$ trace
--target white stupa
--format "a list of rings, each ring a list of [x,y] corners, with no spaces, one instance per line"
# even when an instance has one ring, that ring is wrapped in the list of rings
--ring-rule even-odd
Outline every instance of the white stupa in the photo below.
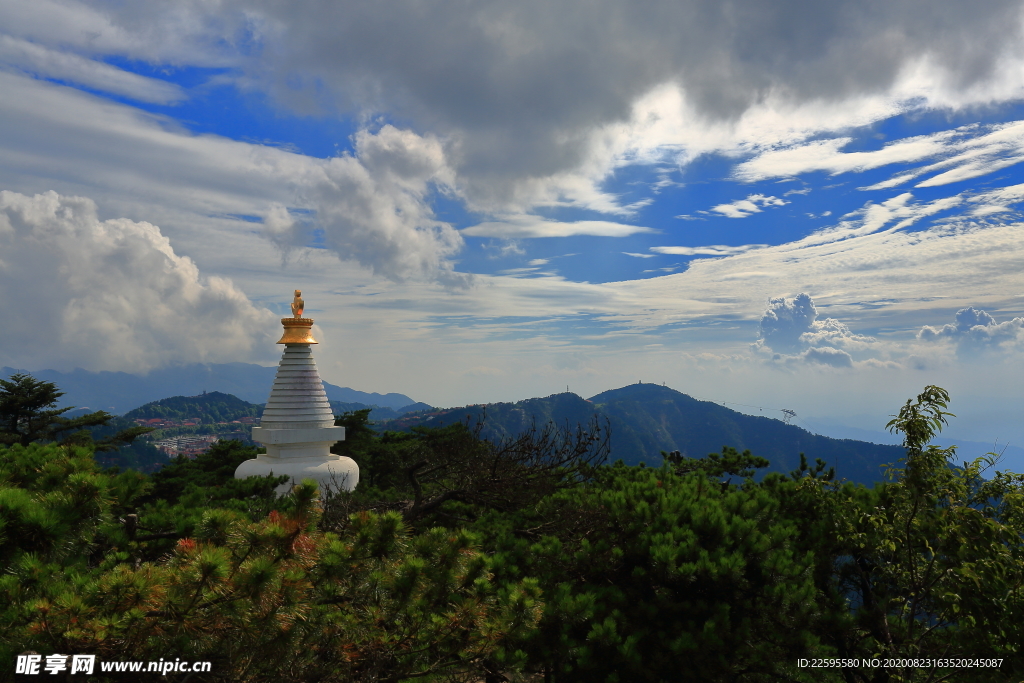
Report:
[[[330,453],[330,447],[345,438],[345,428],[337,426],[311,351],[311,344],[318,343],[312,336],[313,319],[301,317],[304,307],[300,291],[296,290],[292,307],[293,317],[281,319],[285,331],[279,343],[286,346],[259,426],[252,429],[252,439],[265,445],[268,452],[239,464],[234,477],[240,479],[252,476],[287,475],[291,479],[276,489],[280,493],[287,493],[296,484],[307,478],[316,480],[322,491],[328,488],[352,491],[358,483],[359,473],[357,464],[350,458]]]

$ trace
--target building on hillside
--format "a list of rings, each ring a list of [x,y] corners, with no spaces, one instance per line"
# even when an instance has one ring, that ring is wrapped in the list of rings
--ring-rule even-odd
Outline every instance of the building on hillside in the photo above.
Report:
[[[239,479],[251,476],[288,475],[291,479],[276,490],[285,494],[304,479],[314,479],[322,489],[353,490],[358,483],[359,471],[357,464],[350,458],[330,453],[330,447],[344,438],[344,427],[337,427],[312,354],[311,345],[319,343],[312,336],[313,319],[301,317],[304,306],[300,293],[297,289],[292,305],[293,317],[281,319],[285,331],[278,343],[285,347],[267,403],[258,426],[252,427],[252,439],[266,446],[267,452],[240,464],[235,473]]]
[[[152,443],[157,449],[171,457],[182,455],[190,457],[207,452],[212,445],[220,440],[217,435],[188,435],[163,439]]]
[[[181,422],[177,420],[166,418],[137,418],[133,421],[140,426],[158,428],[181,426]]]

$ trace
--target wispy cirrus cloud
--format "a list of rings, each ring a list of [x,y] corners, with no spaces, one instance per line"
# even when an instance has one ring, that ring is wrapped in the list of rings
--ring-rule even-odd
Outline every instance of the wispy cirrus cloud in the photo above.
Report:
[[[751,244],[749,245],[732,246],[724,245],[716,245],[692,247],[684,246],[657,246],[649,248],[654,252],[658,254],[689,256],[726,256],[745,253],[752,250],[766,247],[769,245],[759,244]]]
[[[915,137],[890,143],[879,150],[864,152],[842,152],[843,147],[852,142],[852,138],[844,137],[820,140],[764,151],[735,167],[733,177],[742,182],[752,182],[775,178],[796,177],[809,172],[824,171],[834,175],[847,172],[859,172],[891,164],[921,161],[946,151],[945,141],[954,135],[948,131],[934,135]]]
[[[923,163],[918,168],[901,171],[888,179],[859,189],[866,190],[882,190],[906,184],[927,176],[916,183],[916,187],[938,187],[986,175],[1024,161],[1024,120],[1001,124],[963,126],[956,129],[902,139],[887,144],[878,150],[849,152],[841,151],[853,138],[842,137],[797,144],[762,152],[736,166],[732,176],[741,182],[752,182],[775,178],[795,177],[805,173],[822,171],[835,175],[843,173],[859,173],[889,165]]]
[[[578,236],[583,235],[606,237],[624,237],[639,233],[654,233],[659,231],[648,227],[605,221],[579,221],[563,222],[555,221],[536,216],[523,215],[505,218],[499,221],[484,222],[461,230],[461,234],[477,237],[489,237],[511,239]]]
[[[744,218],[753,214],[761,212],[763,208],[774,206],[783,206],[790,203],[782,199],[772,196],[768,196],[761,194],[752,194],[744,199],[717,205],[711,208],[709,212],[717,213],[730,218]]]
[[[51,49],[31,42],[0,34],[0,67],[12,68],[38,77],[74,83],[91,89],[123,96],[134,100],[159,104],[173,104],[186,99],[187,95],[183,88],[173,83],[143,76],[68,51]]]

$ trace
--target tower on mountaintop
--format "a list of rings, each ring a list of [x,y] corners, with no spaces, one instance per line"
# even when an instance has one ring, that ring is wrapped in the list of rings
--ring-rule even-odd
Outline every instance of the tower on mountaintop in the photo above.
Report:
[[[291,479],[277,488],[278,493],[286,493],[296,484],[307,478],[317,480],[321,490],[327,488],[353,490],[359,481],[358,465],[350,458],[330,453],[330,446],[346,437],[344,428],[337,426],[311,351],[311,345],[319,343],[312,336],[313,319],[302,317],[304,306],[300,291],[296,289],[292,307],[293,317],[281,319],[285,331],[278,343],[286,346],[259,426],[252,429],[252,439],[266,445],[267,453],[239,464],[234,477],[239,479],[253,476],[288,475]]]

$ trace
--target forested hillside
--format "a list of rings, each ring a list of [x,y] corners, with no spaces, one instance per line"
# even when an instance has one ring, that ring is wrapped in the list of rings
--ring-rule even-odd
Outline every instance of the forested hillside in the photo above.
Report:
[[[410,428],[416,425],[440,426],[468,420],[472,423],[483,422],[482,435],[491,438],[501,438],[520,433],[535,424],[585,424],[595,418],[608,423],[611,433],[610,448],[612,461],[620,459],[630,466],[643,462],[656,466],[662,462],[661,452],[679,451],[686,457],[702,457],[728,446],[739,451],[749,450],[771,462],[770,471],[788,472],[799,467],[801,452],[812,462],[820,458],[836,469],[838,477],[869,484],[882,479],[884,465],[895,462],[904,453],[900,447],[820,436],[779,420],[743,414],[713,403],[698,400],[667,387],[651,384],[636,384],[604,392],[586,400],[574,394],[566,393],[512,403],[500,403],[446,410],[437,414],[415,416],[387,424],[386,428]]]
[[[262,406],[244,401],[233,395],[216,392],[205,392],[196,396],[175,396],[148,403],[125,414],[124,418],[128,420],[163,418],[178,420],[197,417],[204,424],[230,422],[244,417],[258,418],[262,411]]]

